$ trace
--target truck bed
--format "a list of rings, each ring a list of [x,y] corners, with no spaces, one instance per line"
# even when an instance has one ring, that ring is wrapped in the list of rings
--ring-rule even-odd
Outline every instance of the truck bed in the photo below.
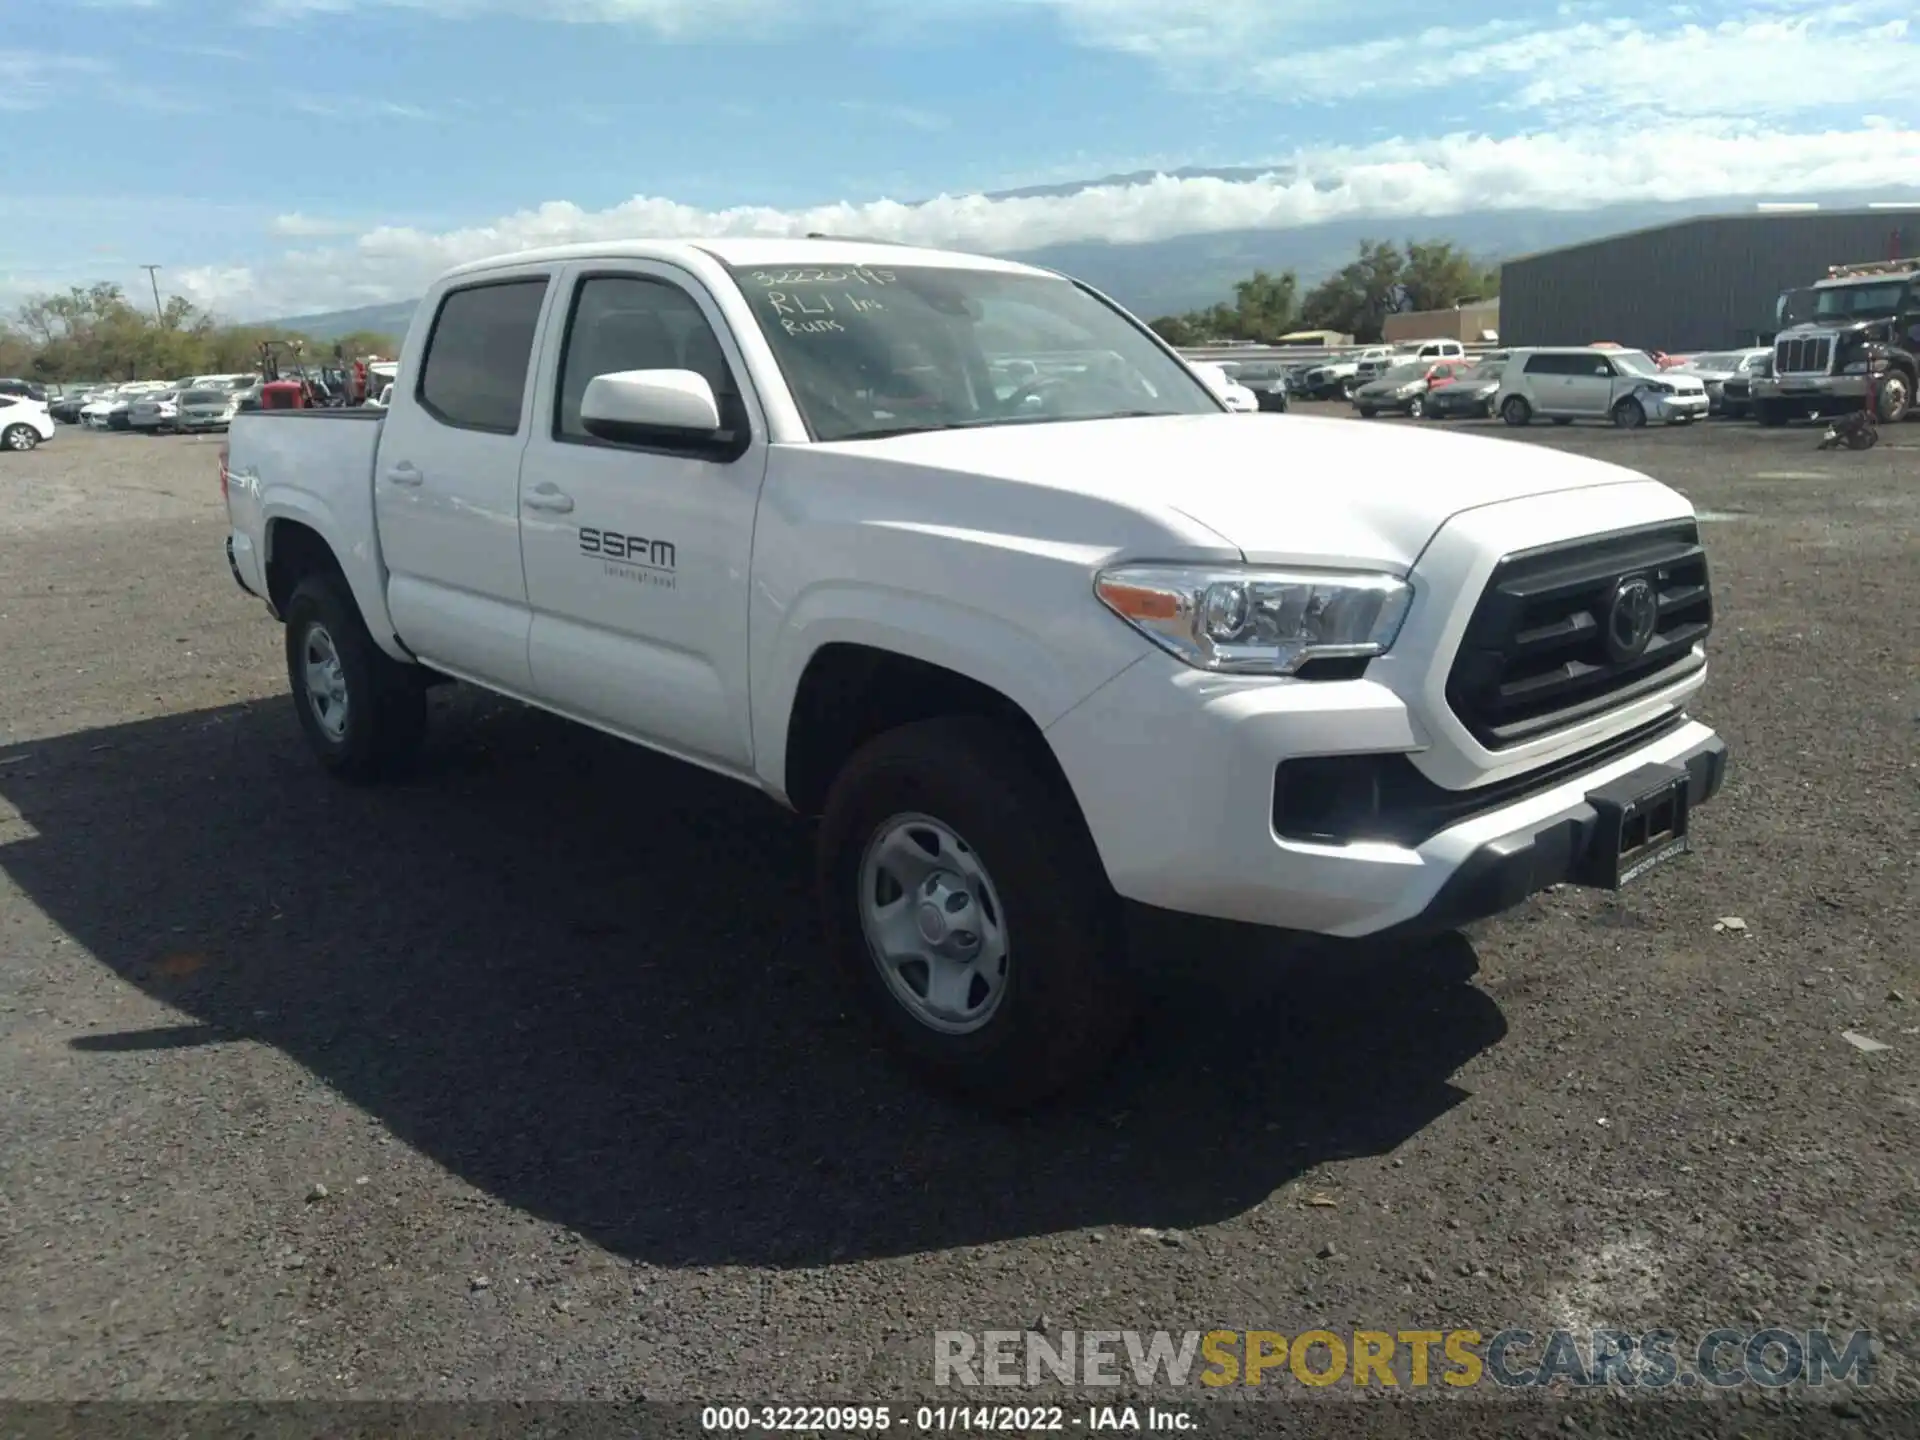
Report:
[[[274,525],[305,524],[329,539],[359,606],[376,636],[382,632],[387,614],[374,508],[374,471],[385,412],[375,407],[331,410],[249,411],[234,416],[228,434],[229,510],[236,536],[236,566],[244,585],[266,596],[266,565],[275,548],[266,517],[275,516]]]

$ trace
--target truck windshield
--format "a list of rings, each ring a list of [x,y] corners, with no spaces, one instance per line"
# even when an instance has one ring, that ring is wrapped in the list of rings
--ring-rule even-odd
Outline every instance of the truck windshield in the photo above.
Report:
[[[1899,312],[1907,287],[1904,279],[1890,282],[1868,283],[1836,286],[1816,291],[1814,318],[1821,321],[1846,321],[1855,319],[1891,317]]]
[[[854,440],[917,431],[1125,416],[1219,413],[1223,407],[1192,372],[1120,313],[1068,281],[1050,276],[927,266],[821,268],[731,267],[812,434],[819,441]]]

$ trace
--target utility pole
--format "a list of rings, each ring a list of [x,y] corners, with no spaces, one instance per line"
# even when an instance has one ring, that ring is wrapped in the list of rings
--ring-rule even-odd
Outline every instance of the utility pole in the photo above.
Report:
[[[157,323],[164,326],[164,315],[157,286],[157,272],[162,266],[149,264],[139,267],[148,272],[153,295]]]

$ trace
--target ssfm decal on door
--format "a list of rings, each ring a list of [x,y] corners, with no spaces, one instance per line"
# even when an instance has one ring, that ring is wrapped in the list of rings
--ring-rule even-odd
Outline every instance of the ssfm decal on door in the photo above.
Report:
[[[674,588],[676,581],[677,551],[671,542],[590,527],[581,527],[578,532],[580,553],[600,562],[605,573],[615,578],[662,588]]]

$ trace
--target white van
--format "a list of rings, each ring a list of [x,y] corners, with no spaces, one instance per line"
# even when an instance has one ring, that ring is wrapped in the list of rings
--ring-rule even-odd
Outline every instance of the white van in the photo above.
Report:
[[[1663,371],[1647,353],[1635,350],[1571,347],[1515,349],[1504,370],[1494,409],[1509,425],[1522,426],[1539,417],[1561,425],[1577,419],[1608,419],[1621,428],[1637,428],[1651,421],[1682,424],[1707,414],[1709,400],[1702,380],[1676,371]]]

